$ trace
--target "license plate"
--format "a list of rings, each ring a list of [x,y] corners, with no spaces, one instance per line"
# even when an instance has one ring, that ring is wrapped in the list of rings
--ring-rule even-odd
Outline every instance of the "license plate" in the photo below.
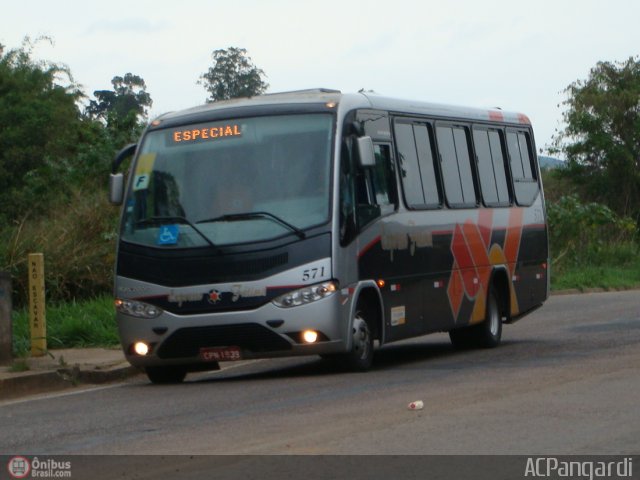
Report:
[[[242,359],[242,354],[240,348],[233,346],[228,347],[218,347],[200,348],[200,358],[205,361],[233,361]]]

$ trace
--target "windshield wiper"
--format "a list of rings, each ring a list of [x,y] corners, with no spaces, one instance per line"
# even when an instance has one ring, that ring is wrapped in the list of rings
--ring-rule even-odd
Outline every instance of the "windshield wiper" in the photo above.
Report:
[[[217,222],[224,221],[231,221],[246,220],[260,218],[268,218],[286,227],[296,234],[299,238],[304,239],[306,238],[306,234],[302,230],[279,217],[269,212],[257,211],[259,212],[250,212],[234,214],[228,214],[208,219],[197,221],[196,224]]]
[[[196,225],[185,217],[179,216],[154,216],[134,222],[136,226],[149,225],[153,225],[158,224],[164,222],[179,222],[185,224],[189,226],[205,240],[210,246],[215,248],[216,246]]]

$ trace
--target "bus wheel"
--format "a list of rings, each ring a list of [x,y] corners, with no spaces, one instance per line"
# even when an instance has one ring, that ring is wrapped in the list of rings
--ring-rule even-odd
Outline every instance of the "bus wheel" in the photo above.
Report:
[[[181,383],[187,375],[186,369],[178,366],[168,366],[166,367],[146,367],[145,371],[150,381],[154,384],[174,384]]]
[[[467,349],[470,348],[493,348],[499,345],[501,339],[502,327],[502,320],[497,297],[493,291],[490,291],[487,298],[487,303],[486,318],[482,323],[468,327],[463,328],[450,331],[449,334],[452,344],[457,348]]]
[[[345,355],[345,365],[349,371],[366,371],[371,367],[373,360],[374,340],[370,322],[374,320],[367,311],[359,308],[354,318],[352,331],[353,337],[353,344],[351,352]]]

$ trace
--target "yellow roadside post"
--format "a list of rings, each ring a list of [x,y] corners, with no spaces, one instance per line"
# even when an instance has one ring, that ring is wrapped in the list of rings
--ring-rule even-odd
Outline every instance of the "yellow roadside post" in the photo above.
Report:
[[[47,350],[46,333],[45,291],[44,264],[44,257],[42,253],[28,254],[29,282],[29,314],[30,324],[31,356],[44,356]]]

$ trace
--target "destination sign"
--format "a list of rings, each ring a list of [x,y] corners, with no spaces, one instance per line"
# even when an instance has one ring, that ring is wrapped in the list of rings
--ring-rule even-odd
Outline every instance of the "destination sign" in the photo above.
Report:
[[[214,140],[230,137],[238,137],[242,135],[241,126],[238,124],[224,124],[226,125],[198,128],[192,128],[177,130],[173,132],[172,138],[174,143]]]

